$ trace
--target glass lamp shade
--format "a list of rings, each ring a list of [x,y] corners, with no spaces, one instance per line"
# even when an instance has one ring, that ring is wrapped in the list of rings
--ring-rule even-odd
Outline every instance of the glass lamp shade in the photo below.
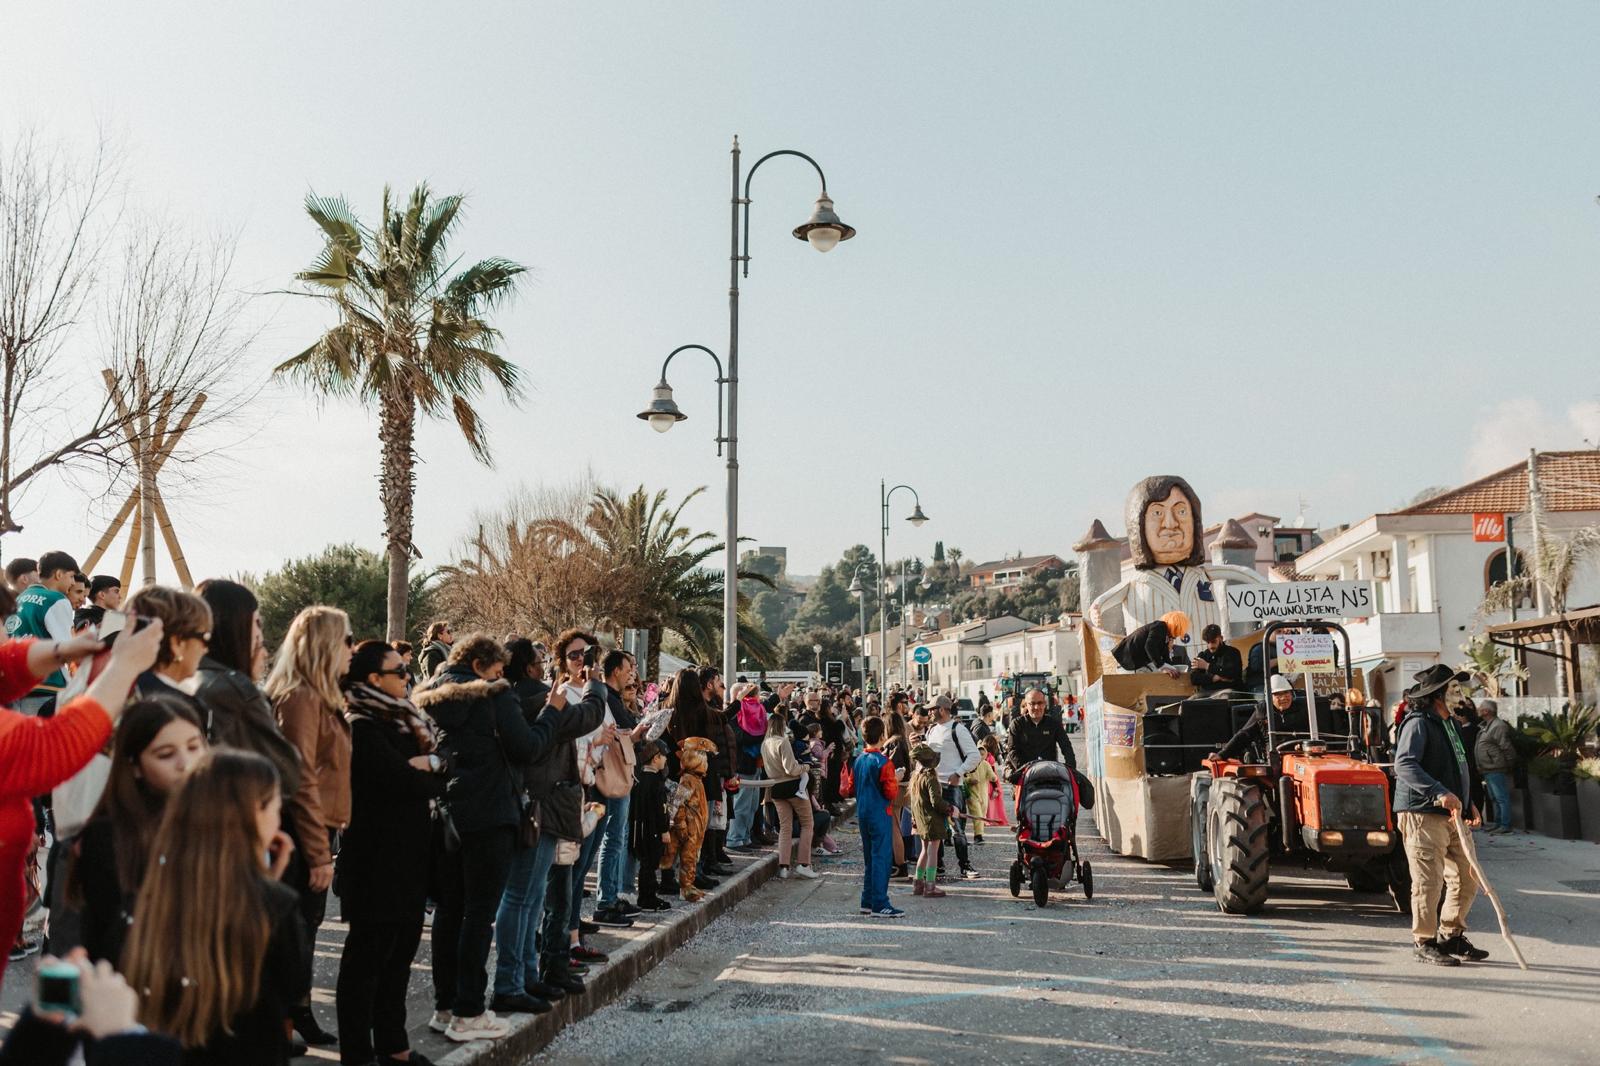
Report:
[[[816,201],[814,212],[808,221],[792,230],[794,237],[807,241],[820,252],[828,252],[841,241],[851,239],[856,233],[854,228],[842,222],[834,211],[832,199],[824,192]]]
[[[829,226],[818,226],[807,231],[806,238],[813,248],[822,253],[830,252],[838,243],[841,236],[839,229]]]

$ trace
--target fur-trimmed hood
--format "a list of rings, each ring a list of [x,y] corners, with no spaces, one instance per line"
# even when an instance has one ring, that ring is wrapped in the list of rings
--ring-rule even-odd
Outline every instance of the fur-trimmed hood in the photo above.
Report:
[[[441,704],[456,701],[472,701],[489,698],[512,687],[505,679],[490,681],[471,675],[470,680],[464,679],[460,675],[447,671],[438,675],[432,682],[413,693],[412,701],[420,709],[429,710]]]

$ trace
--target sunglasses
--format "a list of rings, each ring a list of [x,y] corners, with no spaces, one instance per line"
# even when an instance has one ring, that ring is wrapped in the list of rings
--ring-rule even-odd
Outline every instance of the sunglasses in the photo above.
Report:
[[[566,661],[577,661],[582,660],[587,653],[587,649],[570,649],[565,654]]]
[[[212,634],[209,630],[205,632],[185,634],[181,639],[192,639],[197,640],[208,646],[211,642]]]
[[[408,672],[403,666],[391,669],[382,669],[374,671],[375,674],[382,675],[391,675],[397,677],[402,677],[407,676]]]

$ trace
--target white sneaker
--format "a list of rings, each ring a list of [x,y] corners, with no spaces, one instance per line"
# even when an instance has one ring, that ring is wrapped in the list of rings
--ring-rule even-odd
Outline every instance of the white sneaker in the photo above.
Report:
[[[797,865],[794,870],[795,876],[802,879],[816,879],[818,876],[810,866],[806,865]]]
[[[428,1028],[432,1031],[438,1033],[445,1033],[452,1022],[452,1013],[448,1011],[434,1011],[428,1023]]]
[[[779,866],[778,877],[781,879],[788,879],[790,875],[790,869],[786,866]]]
[[[510,1031],[509,1023],[496,1017],[492,1011],[486,1011],[479,1016],[471,1018],[455,1017],[444,1034],[450,1039],[462,1043],[478,1040],[495,1040],[505,1037]]]

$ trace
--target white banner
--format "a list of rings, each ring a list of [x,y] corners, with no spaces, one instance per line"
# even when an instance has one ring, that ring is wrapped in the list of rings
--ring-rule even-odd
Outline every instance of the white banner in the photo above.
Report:
[[[1372,584],[1367,581],[1297,582],[1228,585],[1226,589],[1228,617],[1231,622],[1248,622],[1260,626],[1272,621],[1289,621],[1322,618],[1346,618],[1367,617],[1376,613]]]

